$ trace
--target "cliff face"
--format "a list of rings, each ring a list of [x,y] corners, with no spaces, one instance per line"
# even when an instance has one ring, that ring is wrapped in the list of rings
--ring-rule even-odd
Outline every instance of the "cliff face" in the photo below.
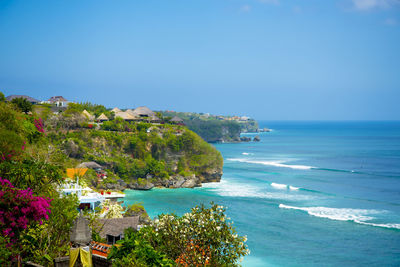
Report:
[[[54,143],[75,162],[95,161],[105,169],[108,177],[99,182],[96,176],[92,175],[87,178],[88,182],[95,186],[100,188],[121,190],[127,188],[143,190],[148,190],[155,186],[171,187],[172,188],[201,186],[203,182],[217,182],[221,180],[223,160],[220,152],[197,135],[183,126],[142,124],[141,126],[131,131],[108,131],[88,129],[76,130],[67,134],[54,139]]]
[[[201,136],[204,140],[211,143],[218,142],[240,142],[240,134],[250,132],[258,132],[258,122],[248,117],[230,116],[223,116],[198,113],[186,112],[162,111],[162,115],[166,118],[179,117],[189,129]]]
[[[253,120],[248,120],[246,121],[239,121],[240,128],[242,133],[258,132],[259,130],[259,126],[257,121]]]
[[[241,129],[240,125],[235,121],[225,121],[211,120],[207,120],[193,119],[195,120],[185,121],[185,123],[189,129],[195,132],[199,135],[206,141],[211,143],[218,142],[240,142],[239,137],[240,137]]]

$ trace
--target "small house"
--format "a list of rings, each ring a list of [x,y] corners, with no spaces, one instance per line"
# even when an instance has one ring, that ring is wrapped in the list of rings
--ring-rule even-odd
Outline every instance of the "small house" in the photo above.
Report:
[[[135,216],[131,217],[118,218],[104,219],[98,219],[97,223],[100,229],[100,237],[104,238],[107,240],[107,244],[113,245],[114,244],[119,240],[123,239],[124,237],[124,230],[130,228],[132,228],[136,230],[138,229],[139,220],[139,216]]]
[[[91,121],[93,121],[95,117],[95,116],[90,114],[87,110],[85,110],[81,113],[84,115]]]
[[[92,169],[96,171],[100,171],[102,170],[102,166],[97,163],[93,161],[89,161],[91,162],[84,162],[78,165],[77,168],[85,168]]]
[[[115,113],[118,113],[123,111],[121,110],[117,107],[116,107],[111,110],[111,111]]]
[[[141,118],[150,118],[156,116],[156,114],[147,107],[143,106],[136,108],[133,112],[133,114]]]
[[[174,116],[170,121],[170,122],[175,124],[182,125],[184,124],[184,121],[180,118],[176,116]]]
[[[121,118],[126,121],[132,121],[136,120],[136,117],[131,114],[127,112],[121,112],[123,111],[115,113],[115,118],[119,117],[120,118]]]
[[[101,122],[108,121],[109,120],[107,116],[103,113],[99,116],[98,115],[97,121]]]
[[[46,101],[43,102],[47,103],[52,104],[58,107],[67,107],[69,102],[70,101],[66,100],[63,96],[54,96],[50,98]]]

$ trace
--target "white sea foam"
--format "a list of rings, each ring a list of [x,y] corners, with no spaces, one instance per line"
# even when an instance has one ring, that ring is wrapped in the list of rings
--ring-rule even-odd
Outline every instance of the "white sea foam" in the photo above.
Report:
[[[299,190],[299,188],[298,187],[290,186],[289,185],[289,189],[295,191]]]
[[[272,183],[271,182],[271,186],[277,189],[282,189],[286,190],[288,187],[288,186],[284,184]]]
[[[279,208],[288,209],[301,210],[306,212],[310,215],[323,218],[327,218],[333,220],[348,221],[352,221],[361,224],[374,226],[388,228],[393,228],[400,229],[400,224],[392,224],[394,223],[386,224],[371,223],[367,221],[375,220],[376,218],[370,215],[375,215],[386,212],[385,211],[361,209],[336,208],[320,207],[298,207],[281,204],[280,203]]]
[[[304,165],[295,165],[285,164],[284,165],[285,161],[268,161],[252,160],[241,158],[229,158],[226,160],[233,161],[248,163],[259,164],[270,166],[288,168],[295,169],[308,170],[314,168],[316,168],[315,167]]]
[[[204,183],[202,187],[217,194],[221,196],[236,197],[262,198],[265,199],[275,199],[291,201],[300,201],[309,200],[314,198],[313,196],[289,192],[285,193],[281,192],[268,192],[265,186],[260,186],[252,184],[229,182],[222,179],[220,183]]]
[[[243,152],[242,155],[253,155],[253,153]]]

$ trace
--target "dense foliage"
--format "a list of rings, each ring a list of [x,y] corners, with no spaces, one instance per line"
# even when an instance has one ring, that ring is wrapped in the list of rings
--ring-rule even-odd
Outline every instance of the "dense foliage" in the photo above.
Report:
[[[27,227],[35,222],[43,223],[43,219],[49,220],[50,206],[51,199],[44,197],[34,196],[32,190],[29,188],[25,190],[15,188],[10,181],[0,178],[0,229],[3,235],[8,238],[10,247],[20,241],[20,234],[22,230],[27,228]]]
[[[187,127],[201,136],[205,140],[209,142],[215,142],[224,140],[225,141],[236,141],[240,135],[241,129],[239,123],[234,121],[203,120],[199,119],[193,119],[195,120],[186,121],[185,123]]]
[[[77,215],[77,200],[76,196],[61,197],[55,188],[62,182],[63,157],[60,151],[51,146],[45,132],[44,121],[35,114],[31,115],[21,113],[21,109],[13,104],[0,101],[0,177],[2,177],[0,188],[0,210],[1,216],[0,229],[3,235],[0,239],[0,264],[4,266],[11,265],[11,259],[21,255],[23,261],[30,260],[45,265],[51,264],[53,258],[64,255],[68,250],[69,231],[72,224]]]
[[[123,266],[129,263],[134,263],[141,267],[142,260],[150,264],[146,266],[170,266],[174,265],[183,266],[235,266],[242,257],[250,253],[245,244],[246,238],[237,234],[231,223],[225,214],[225,209],[217,205],[212,205],[209,209],[202,205],[194,207],[191,212],[180,217],[173,214],[160,215],[151,225],[143,228],[139,232],[127,231],[123,240],[119,242],[119,246],[114,246],[108,258],[113,259],[116,266]]]
[[[240,141],[240,132],[254,132],[258,131],[258,125],[257,121],[251,119],[244,121],[232,119],[228,116],[218,116],[200,113],[179,112],[167,111],[161,112],[165,118],[171,118],[175,116],[179,117],[183,120],[185,125],[191,130],[201,136],[205,141],[210,142],[235,142]]]
[[[82,161],[94,161],[108,168],[109,177],[104,183],[116,183],[117,179],[122,179],[128,183],[144,183],[151,182],[156,184],[169,179],[171,176],[178,175],[186,176],[194,174],[201,179],[208,172],[214,169],[221,170],[223,162],[221,155],[214,147],[203,141],[200,137],[183,126],[171,125],[154,125],[147,123],[133,123],[118,119],[103,123],[100,130],[90,129],[82,129],[69,132],[56,131],[50,131],[49,138],[55,146],[60,148],[70,158]],[[89,183],[96,183],[97,179],[90,179]]]
[[[11,103],[15,105],[19,110],[25,113],[32,111],[32,106],[33,106],[31,102],[30,102],[26,99],[22,97],[18,97],[20,98],[16,98],[12,99]]]
[[[103,113],[111,119],[114,115],[103,106],[88,103],[72,104],[63,112],[54,115],[50,106],[44,105],[34,106],[31,113],[14,104],[3,101],[0,93],[0,178],[0,210],[0,265],[4,266],[11,265],[10,260],[19,257],[24,261],[31,261],[46,266],[52,265],[53,259],[67,254],[69,249],[69,232],[78,214],[77,209],[79,202],[76,195],[61,196],[57,189],[63,182],[65,168],[73,168],[84,161],[96,161],[106,170],[103,174],[89,169],[82,182],[94,187],[124,182],[145,185],[150,182],[162,186],[171,179],[186,177],[197,177],[201,181],[211,174],[221,175],[222,169],[222,156],[217,150],[192,131],[181,125],[127,122],[117,118],[102,124],[92,123],[87,116],[82,115],[82,111],[86,110],[97,116]],[[237,235],[224,214],[224,209],[215,205],[211,208],[197,207],[182,217],[171,215],[162,215],[152,224],[142,205],[136,204],[128,207],[124,215],[120,206],[105,202],[102,207],[107,213],[106,218],[118,218],[125,216],[140,216],[140,224],[147,225],[137,232],[128,231],[119,248],[114,248],[110,257],[114,259],[113,264],[119,266],[192,266],[209,265],[216,266],[235,265],[238,259],[247,253],[244,238]],[[93,229],[93,240],[103,241],[99,235],[99,229]],[[93,227],[98,217],[94,214],[87,214]]]

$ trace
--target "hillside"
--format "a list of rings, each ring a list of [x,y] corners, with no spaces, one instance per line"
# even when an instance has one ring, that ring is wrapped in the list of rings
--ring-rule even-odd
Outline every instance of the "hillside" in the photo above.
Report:
[[[126,188],[139,189],[149,189],[155,186],[174,187],[189,187],[200,186],[202,182],[212,182],[219,181],[222,175],[223,160],[221,154],[213,147],[185,126],[168,124],[156,124],[140,122],[128,122],[119,118],[99,124],[91,124],[86,117],[82,116],[79,110],[68,110],[63,113],[49,116],[45,123],[47,127],[47,135],[53,147],[62,151],[68,158],[68,167],[75,167],[78,163],[93,161],[99,164],[106,170],[107,178],[100,182],[94,172],[90,172],[86,175],[89,183],[98,188],[117,189],[122,190]]]
[[[218,142],[240,142],[240,134],[248,132],[257,132],[259,127],[257,121],[254,120],[247,117],[227,116],[218,116],[214,115],[184,112],[161,111],[161,114],[166,118],[178,117],[182,119],[184,124],[191,130],[198,134],[206,141],[211,143]]]

